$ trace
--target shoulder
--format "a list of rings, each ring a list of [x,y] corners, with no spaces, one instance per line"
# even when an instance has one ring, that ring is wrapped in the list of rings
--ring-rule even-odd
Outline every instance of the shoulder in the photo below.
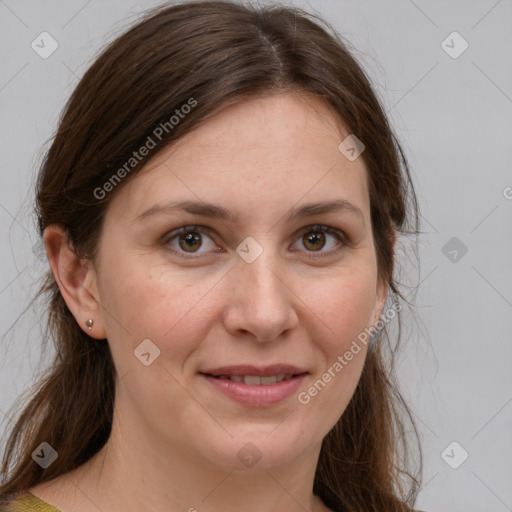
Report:
[[[1,510],[7,512],[60,512],[58,509],[30,493],[25,493],[3,506]]]

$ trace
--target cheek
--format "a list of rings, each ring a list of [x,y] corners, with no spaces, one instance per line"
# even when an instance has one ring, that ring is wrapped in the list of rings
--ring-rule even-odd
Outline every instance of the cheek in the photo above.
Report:
[[[190,273],[182,270],[173,272],[166,266],[150,266],[141,260],[126,258],[115,263],[115,272],[103,272],[100,292],[108,337],[116,363],[125,365],[133,363],[133,350],[145,339],[149,339],[163,352],[172,348],[173,359],[178,362],[184,359],[193,348],[199,337],[201,326],[207,322],[198,321],[198,314],[201,318],[206,316],[203,310],[215,291],[214,287],[219,278],[210,274]]]
[[[350,402],[360,378],[367,351],[366,344],[357,339],[370,325],[375,304],[375,282],[373,272],[352,272],[326,282],[325,286],[317,288],[318,292],[307,304],[319,317],[315,322],[317,335],[314,339],[318,352],[322,354],[322,361],[317,375],[312,378],[305,389],[297,398],[313,418],[322,418],[322,421],[316,421],[312,427],[320,437],[325,435],[336,423]]]
[[[314,294],[309,294],[305,302],[310,310],[317,318],[316,324],[324,324],[323,332],[329,334],[324,337],[326,343],[325,352],[336,355],[360,333],[371,324],[376,301],[376,279],[375,272],[370,268],[362,268],[341,272],[336,276],[331,276],[317,281]]]

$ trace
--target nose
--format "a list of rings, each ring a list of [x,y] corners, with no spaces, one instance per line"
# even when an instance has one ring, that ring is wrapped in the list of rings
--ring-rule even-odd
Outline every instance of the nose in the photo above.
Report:
[[[229,274],[231,292],[223,316],[224,325],[227,331],[234,337],[249,336],[256,338],[259,342],[271,341],[292,331],[298,324],[298,317],[296,307],[299,300],[288,275],[283,266],[279,264],[278,258],[268,250],[264,250],[262,254],[252,263],[248,263],[241,258],[236,261],[235,267]]]

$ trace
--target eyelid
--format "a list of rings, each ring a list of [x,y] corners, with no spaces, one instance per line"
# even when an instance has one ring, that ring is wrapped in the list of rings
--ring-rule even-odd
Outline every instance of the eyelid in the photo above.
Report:
[[[325,251],[321,251],[317,252],[313,251],[293,250],[293,252],[305,252],[309,258],[315,259],[332,256],[344,248],[350,246],[350,241],[346,233],[339,229],[327,225],[317,224],[313,224],[303,227],[296,233],[295,238],[297,240],[302,236],[307,233],[317,232],[329,234],[338,238],[340,244],[336,248]],[[166,233],[163,238],[163,244],[167,245],[180,234],[197,231],[210,237],[216,243],[212,236],[214,230],[206,226],[192,224],[183,226]],[[202,253],[188,253],[171,248],[172,253],[178,253],[181,257],[191,259],[204,257],[200,255],[208,254],[208,252]]]
[[[162,238],[162,243],[166,246],[168,246],[172,240],[181,234],[186,233],[193,232],[197,232],[208,235],[212,240],[216,243],[212,235],[214,230],[206,226],[191,224],[193,225],[186,225],[175,229],[165,234]],[[196,255],[193,253],[187,253],[183,251],[178,251],[172,248],[169,249],[174,253],[177,253],[185,258],[193,259],[203,257],[200,256],[208,253],[196,253]]]
[[[332,257],[346,247],[350,247],[348,237],[344,231],[327,225],[318,224],[314,224],[305,227],[298,231],[298,236],[299,238],[307,233],[317,232],[329,234],[334,236],[339,240],[340,244],[336,247],[327,251],[321,251],[317,252],[313,251],[301,251],[306,253],[306,257],[313,259],[325,258]],[[298,250],[293,252],[299,252]]]

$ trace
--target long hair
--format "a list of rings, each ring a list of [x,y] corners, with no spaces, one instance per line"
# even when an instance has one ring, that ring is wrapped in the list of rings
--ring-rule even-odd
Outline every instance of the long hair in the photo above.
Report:
[[[103,49],[79,82],[61,114],[55,136],[38,172],[35,213],[40,236],[50,224],[64,225],[77,256],[94,260],[107,205],[139,171],[150,158],[212,117],[220,108],[254,97],[290,92],[304,92],[321,98],[343,125],[366,145],[362,157],[367,167],[372,225],[379,279],[387,284],[394,301],[406,301],[395,278],[394,243],[397,233],[418,234],[418,206],[407,161],[368,77],[341,36],[325,21],[298,8],[279,5],[257,6],[225,1],[200,1],[161,6],[146,13],[140,21]],[[110,435],[114,409],[115,369],[107,342],[89,337],[79,326],[64,301],[51,270],[45,273],[36,296],[46,301],[48,321],[44,339],[53,340],[57,352],[52,365],[31,390],[8,438],[3,457],[0,497],[9,498],[82,465],[103,447]],[[324,438],[314,481],[314,491],[331,509],[355,512],[410,511],[417,497],[421,475],[421,446],[410,410],[397,389],[393,362],[401,331],[393,347],[385,328],[371,342],[356,391],[338,422]],[[45,470],[35,463],[30,454],[43,442],[48,442],[58,453],[58,458]],[[132,153],[147,143],[149,136],[157,146],[147,155],[138,154],[136,163]],[[405,421],[413,426],[415,449],[409,448]],[[175,123],[172,118],[178,112],[188,112]]]

